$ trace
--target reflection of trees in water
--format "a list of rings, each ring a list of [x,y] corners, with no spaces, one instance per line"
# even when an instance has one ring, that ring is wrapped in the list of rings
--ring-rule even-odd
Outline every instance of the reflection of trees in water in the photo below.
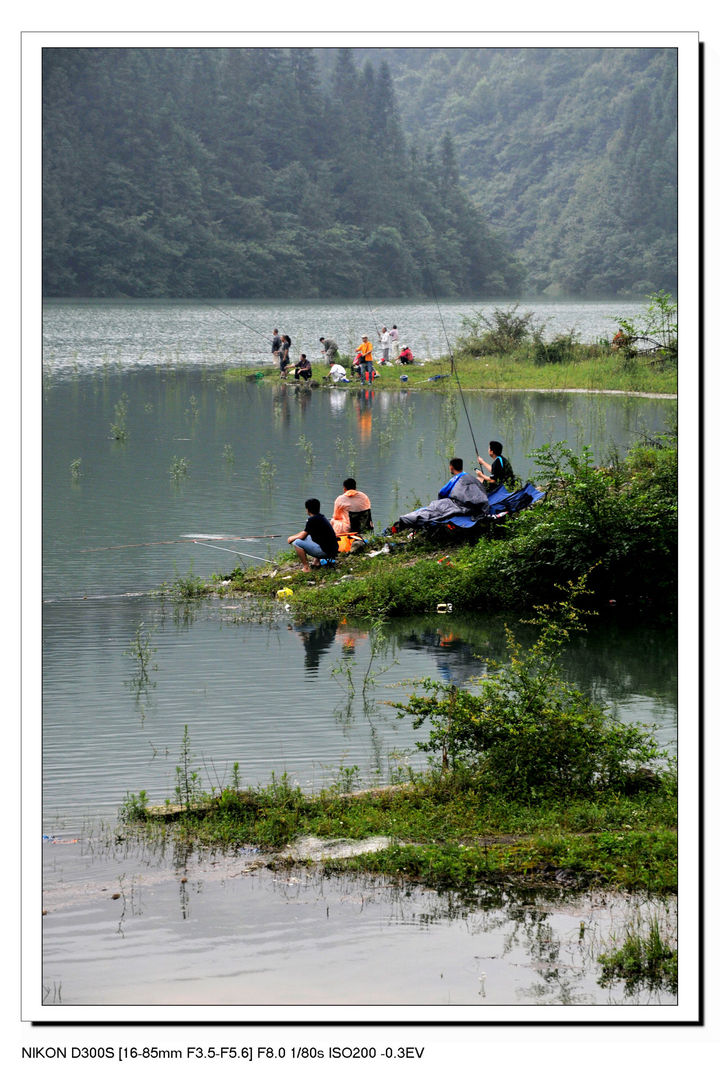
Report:
[[[675,707],[677,699],[677,646],[675,632],[671,630],[646,628],[639,630],[604,624],[602,629],[591,629],[567,648],[561,660],[561,666],[566,679],[584,689],[597,700],[616,699],[636,695],[651,697]]]
[[[564,889],[535,891],[495,886],[478,888],[474,893],[436,892],[385,884],[371,877],[333,875],[333,888],[363,904],[382,901],[389,905],[391,923],[427,927],[461,922],[470,936],[479,938],[496,933],[503,935],[499,951],[492,953],[493,943],[486,944],[487,952],[472,953],[467,959],[463,970],[477,975],[478,993],[484,1000],[486,976],[484,969],[490,961],[500,959],[521,969],[532,968],[537,974],[537,982],[515,988],[515,1003],[536,1005],[663,1004],[662,992],[649,986],[624,989],[609,997],[599,985],[598,955],[607,950],[610,927],[626,926],[630,917],[642,915],[652,903],[642,897],[584,894]],[[314,889],[322,875],[308,876]],[[567,915],[577,918],[568,928]]]

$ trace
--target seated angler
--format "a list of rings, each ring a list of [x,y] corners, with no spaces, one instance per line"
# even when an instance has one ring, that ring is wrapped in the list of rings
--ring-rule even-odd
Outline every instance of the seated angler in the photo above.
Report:
[[[449,463],[450,479],[440,490],[437,499],[426,506],[400,517],[394,527],[401,530],[408,527],[420,526],[431,523],[439,523],[458,515],[470,516],[478,520],[490,514],[488,497],[478,479],[464,471],[462,458],[452,458]]]
[[[373,530],[371,503],[367,495],[357,489],[355,479],[349,477],[343,481],[343,492],[336,498],[332,515],[330,522],[336,534],[341,535],[359,532],[368,532]]]
[[[329,521],[320,512],[320,503],[318,499],[312,498],[305,501],[305,507],[308,517],[304,529],[300,532],[288,538],[288,544],[293,546],[304,570],[308,571],[310,567],[308,560],[308,555],[313,559],[312,564],[314,568],[320,566],[322,559],[333,560],[338,556],[338,540]]]
[[[484,461],[478,454],[477,460],[481,467],[491,473],[487,474],[482,470],[476,470],[476,475],[484,484],[484,488],[488,494],[493,494],[503,483],[511,484],[515,481],[512,467],[507,457],[502,455],[503,447],[502,443],[490,440],[488,452],[491,462]]]

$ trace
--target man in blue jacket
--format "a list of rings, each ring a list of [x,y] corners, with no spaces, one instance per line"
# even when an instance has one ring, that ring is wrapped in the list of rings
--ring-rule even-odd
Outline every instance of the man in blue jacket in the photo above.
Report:
[[[448,481],[439,491],[437,500],[433,501],[428,505],[403,516],[397,522],[397,526],[401,528],[445,521],[457,515],[464,515],[479,519],[489,514],[488,496],[480,482],[475,476],[464,471],[462,458],[452,458],[449,463],[450,477]]]

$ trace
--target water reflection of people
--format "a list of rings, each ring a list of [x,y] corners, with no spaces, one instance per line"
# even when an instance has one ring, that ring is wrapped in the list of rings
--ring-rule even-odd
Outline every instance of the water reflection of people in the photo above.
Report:
[[[365,444],[370,441],[372,433],[372,418],[371,405],[374,397],[374,393],[371,389],[367,388],[355,397],[355,404],[357,419],[358,431],[361,443]]]
[[[305,669],[312,672],[318,672],[321,657],[329,650],[335,639],[338,626],[337,621],[327,621],[314,625],[304,625],[295,627],[305,649]]]

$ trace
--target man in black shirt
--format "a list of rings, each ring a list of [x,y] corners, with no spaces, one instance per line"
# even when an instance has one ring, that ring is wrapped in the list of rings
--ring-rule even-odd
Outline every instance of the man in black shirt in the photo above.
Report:
[[[304,570],[308,571],[310,567],[308,560],[308,555],[313,558],[312,565],[317,568],[323,559],[334,560],[338,552],[338,540],[330,523],[320,512],[320,503],[318,499],[312,498],[304,502],[308,517],[304,530],[288,538],[288,544],[294,547]]]
[[[485,488],[488,494],[494,493],[504,482],[512,483],[514,479],[512,468],[508,459],[502,455],[503,445],[498,441],[490,441],[488,451],[490,462],[485,461],[478,455],[478,463],[491,474],[486,474],[481,470],[476,470],[477,477],[486,484]]]

